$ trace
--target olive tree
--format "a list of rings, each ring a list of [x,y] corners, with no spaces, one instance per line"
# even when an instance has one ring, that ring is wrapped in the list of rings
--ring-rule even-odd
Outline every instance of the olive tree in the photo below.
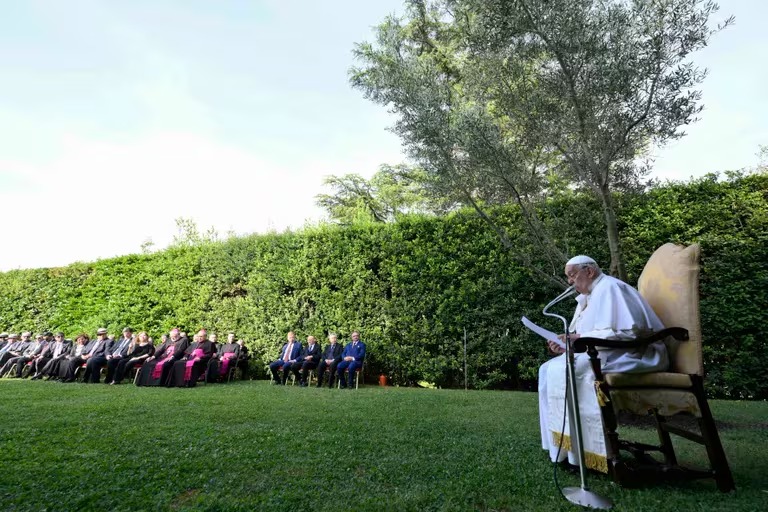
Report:
[[[684,135],[682,127],[694,121],[701,108],[701,93],[696,89],[707,73],[690,62],[690,54],[704,47],[714,33],[731,23],[731,18],[712,28],[709,21],[719,6],[707,0],[409,0],[404,17],[389,16],[376,28],[376,41],[357,44],[354,54],[361,64],[351,70],[351,83],[373,101],[386,105],[398,116],[393,130],[402,138],[411,158],[440,184],[445,194],[472,206],[493,225],[508,248],[510,237],[488,212],[489,205],[516,201],[532,247],[539,253],[548,272],[558,271],[571,249],[541,218],[538,207],[564,186],[596,194],[601,203],[612,273],[625,279],[613,193],[641,189],[648,168],[637,163],[650,144],[660,145]]]

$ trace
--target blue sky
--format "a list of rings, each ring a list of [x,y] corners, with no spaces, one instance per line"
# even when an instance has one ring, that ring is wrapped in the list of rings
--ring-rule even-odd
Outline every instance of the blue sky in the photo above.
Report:
[[[173,238],[178,217],[193,218],[201,228],[241,234],[298,227],[323,217],[313,203],[325,175],[355,172],[370,176],[380,164],[403,161],[399,140],[386,130],[393,120],[382,107],[370,103],[349,87],[347,76],[354,42],[372,39],[372,27],[394,12],[404,12],[400,0],[257,1],[253,0],[28,0],[6,3],[0,23],[0,201],[2,205],[0,270],[57,265],[136,252],[147,238],[162,248]],[[707,172],[754,166],[759,144],[768,144],[768,72],[764,64],[768,41],[763,25],[768,16],[768,1],[736,0],[725,3],[718,19],[734,13],[737,24],[714,37],[709,47],[696,56],[697,64],[711,68],[703,87],[705,110],[686,138],[656,151],[655,176],[681,180]]]

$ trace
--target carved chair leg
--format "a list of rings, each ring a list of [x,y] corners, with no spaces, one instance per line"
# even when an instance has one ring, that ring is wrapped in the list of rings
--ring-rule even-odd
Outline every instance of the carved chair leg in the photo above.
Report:
[[[657,430],[660,442],[660,450],[664,456],[665,464],[669,466],[677,466],[677,461],[672,442],[669,432],[664,428],[666,423],[666,418],[658,413],[658,410],[653,409],[653,414],[656,421]]]
[[[705,446],[718,488],[721,492],[727,492],[735,490],[735,484],[733,478],[711,411],[707,402],[703,385],[703,381],[699,378],[694,380],[693,384],[693,388],[701,413],[699,424],[702,436],[705,441]]]

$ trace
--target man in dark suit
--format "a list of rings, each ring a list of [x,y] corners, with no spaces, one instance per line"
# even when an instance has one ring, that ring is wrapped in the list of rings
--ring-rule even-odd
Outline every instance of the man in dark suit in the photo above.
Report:
[[[332,388],[334,381],[334,377],[337,365],[341,360],[341,356],[343,348],[337,341],[337,335],[334,333],[330,333],[328,337],[329,343],[324,350],[317,368],[317,376],[318,380],[317,385],[318,388],[322,386],[324,373],[327,369],[329,372],[329,388]]]
[[[238,358],[236,363],[238,367],[241,371],[241,376],[242,380],[247,380],[250,355],[249,354],[248,348],[245,344],[244,340],[240,339],[236,342],[240,347]]]
[[[0,350],[0,366],[4,365],[9,360],[13,358],[22,356],[29,345],[29,336],[19,339],[17,334],[11,333],[9,336],[7,344]]]
[[[113,343],[105,357],[107,369],[106,375],[104,383],[107,384],[111,383],[114,379],[115,372],[121,360],[126,357],[133,338],[133,333],[131,328],[127,327],[123,329],[121,338]]]
[[[107,338],[108,330],[100,327],[97,331],[97,338],[92,342],[86,351],[79,357],[70,360],[66,375],[63,382],[73,382],[75,379],[75,373],[78,367],[84,363],[86,364],[83,382],[87,383],[91,382],[98,383],[100,378],[100,369],[106,362],[106,354],[109,349],[109,341]]]
[[[34,342],[28,342],[22,353],[15,357],[10,358],[0,370],[0,375],[6,375],[6,372],[10,377],[21,378],[24,367],[27,363],[40,356],[47,346],[46,335],[51,333],[39,334]],[[30,339],[31,333],[27,332],[22,334],[22,342]]]
[[[297,361],[291,365],[291,369],[294,373],[295,377],[303,388],[307,386],[307,376],[310,370],[316,368],[320,358],[321,352],[321,348],[315,337],[310,335],[307,339],[307,345],[303,348]]]
[[[280,353],[280,358],[269,364],[269,368],[272,373],[275,384],[285,384],[291,367],[297,360],[301,353],[301,343],[297,341],[294,331],[290,331],[287,335],[287,341],[283,346]],[[282,376],[277,373],[282,369]]]
[[[366,347],[364,343],[359,340],[359,333],[355,330],[351,335],[352,341],[346,345],[342,354],[342,360],[337,366],[337,373],[340,384],[340,388],[345,388],[354,389],[351,380],[358,369],[362,367],[366,352]],[[349,370],[350,382],[348,387],[345,377],[345,371]]]
[[[57,332],[54,338],[54,341],[49,343],[40,358],[36,359],[32,365],[32,380],[36,380],[42,378],[44,374],[44,370],[51,361],[66,358],[72,343],[65,340],[63,332]]]

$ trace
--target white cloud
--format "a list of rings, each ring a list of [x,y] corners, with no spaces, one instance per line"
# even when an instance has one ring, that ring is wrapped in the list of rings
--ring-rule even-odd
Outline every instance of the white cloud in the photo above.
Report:
[[[0,260],[0,270],[20,267],[57,266],[78,260],[86,261],[139,251],[141,243],[149,237],[160,247],[167,245],[176,231],[175,218],[182,217],[194,219],[202,231],[212,226],[222,234],[233,231],[239,234],[302,226],[307,219],[317,219],[320,213],[314,205],[314,195],[320,192],[322,176],[336,171],[337,163],[315,162],[299,168],[287,168],[262,159],[239,148],[231,147],[191,134],[164,132],[128,143],[98,142],[69,137],[63,144],[64,152],[49,164],[20,167],[8,162],[0,162],[0,167],[18,172],[32,182],[32,186],[1,196],[6,213],[0,239],[19,250],[4,251]]]

